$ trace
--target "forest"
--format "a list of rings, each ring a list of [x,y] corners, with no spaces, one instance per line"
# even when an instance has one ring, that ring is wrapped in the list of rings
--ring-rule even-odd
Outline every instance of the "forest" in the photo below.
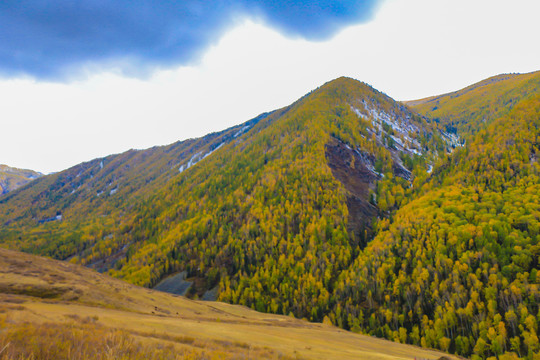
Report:
[[[342,78],[327,83],[290,106],[259,118],[246,133],[211,148],[212,154],[183,172],[167,163],[146,178],[134,176],[120,161],[138,154],[123,155],[115,160],[127,175],[122,179],[103,177],[103,184],[111,183],[125,193],[78,197],[63,189],[68,181],[60,174],[48,189],[25,187],[0,200],[0,242],[7,247],[91,266],[114,257],[107,274],[150,288],[169,274],[184,270],[195,283],[188,296],[199,298],[209,289],[216,289],[220,301],[244,305],[259,311],[288,315],[313,321],[331,323],[344,329],[425,347],[434,348],[475,359],[521,357],[539,359],[540,291],[539,287],[540,175],[540,73],[495,78],[458,93],[405,105],[358,81]],[[370,174],[375,180],[366,184],[365,202],[376,209],[361,240],[351,229],[350,191],[330,170],[326,145],[336,141],[352,153],[348,166]],[[185,164],[198,149],[191,143],[176,145],[182,152],[178,164]],[[64,220],[36,225],[36,220],[61,212]],[[84,173],[90,180],[101,171],[96,162]],[[40,208],[19,206],[25,195]],[[403,176],[402,166],[410,172],[410,178]]]

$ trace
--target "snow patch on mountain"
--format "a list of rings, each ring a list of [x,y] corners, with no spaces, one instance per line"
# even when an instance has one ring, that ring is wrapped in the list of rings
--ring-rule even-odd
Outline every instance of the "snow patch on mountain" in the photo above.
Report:
[[[207,157],[217,150],[222,147],[225,143],[222,143],[220,144],[215,148],[209,152],[204,155],[201,160]]]
[[[388,113],[375,106],[371,105],[364,100],[362,100],[363,109],[361,109],[351,106],[353,112],[363,119],[371,122],[373,128],[367,128],[368,132],[374,133],[380,142],[384,144],[384,134],[392,139],[396,150],[412,154],[422,155],[421,146],[416,139],[412,138],[411,134],[419,133],[421,130],[417,125],[412,122],[410,116],[400,117]]]
[[[247,126],[242,127],[239,131],[234,134],[233,137],[236,138],[244,133],[249,129],[252,127],[249,125],[245,125]]]
[[[181,165],[179,168],[179,172],[181,173],[198,163],[200,161],[207,157],[213,153],[224,145],[225,145],[225,141],[206,153],[203,153],[203,151],[201,151],[192,156],[189,161],[185,164]]]

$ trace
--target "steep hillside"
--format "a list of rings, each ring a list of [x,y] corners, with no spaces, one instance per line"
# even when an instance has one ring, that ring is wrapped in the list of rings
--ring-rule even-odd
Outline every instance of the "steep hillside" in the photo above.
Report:
[[[248,305],[259,310],[289,314],[320,321],[331,306],[331,291],[340,272],[348,266],[372,236],[374,220],[387,216],[405,201],[412,181],[425,177],[428,164],[456,144],[439,135],[433,124],[373,88],[352,79],[341,78],[324,85],[290,106],[224,132],[204,138],[139,152],[134,151],[87,163],[41,180],[34,185],[0,200],[0,218],[3,224],[0,239],[5,246],[82,263],[139,285],[152,286],[169,274],[184,271],[192,285],[189,296],[217,295],[222,300]]]
[[[409,106],[421,114],[429,117],[440,123],[448,133],[458,133],[464,140],[484,128],[494,120],[506,114],[517,104],[522,100],[538,94],[540,87],[540,71],[524,74],[504,74],[492,77],[455,92],[414,101],[404,102]]]
[[[495,77],[458,92],[409,104],[416,107],[431,106],[425,118],[367,85],[345,77],[327,83],[291,105],[218,134],[165,147],[114,156],[93,162],[80,176],[76,168],[41,179],[0,199],[1,245],[87,265],[134,284],[183,292],[194,298],[217,299],[262,311],[333,323],[345,329],[478,358],[495,357],[535,359],[540,351],[537,333],[540,325],[539,292],[539,167],[538,163],[540,106],[539,73]],[[84,179],[79,191],[74,183],[78,175]],[[149,161],[132,162],[121,159],[143,157]]]
[[[446,354],[350,333],[328,325],[310,323],[285,316],[261,314],[247,308],[220,303],[192,301],[181,297],[137,287],[79,266],[12,251],[0,249],[0,358],[109,359],[342,359],[368,358],[373,359],[440,359]]]
[[[39,178],[42,174],[38,172],[31,170],[27,170],[15,168],[0,164],[0,196],[3,195],[20,187],[35,179]]]
[[[0,198],[0,241],[6,246],[47,255],[62,259],[72,256],[102,240],[107,240],[112,232],[123,224],[130,224],[133,206],[139,203],[180,173],[201,160],[225,143],[241,138],[249,128],[268,114],[264,114],[239,126],[197,139],[192,139],[146,150],[133,150],[80,164],[64,171],[43,177],[26,187]]]
[[[468,143],[434,169],[431,177],[422,186],[419,196],[397,211],[393,220],[379,222],[379,234],[358,257],[348,271],[342,272],[335,294],[338,301],[330,319],[341,326],[360,330],[370,334],[428,347],[433,347],[478,359],[494,356],[537,358],[540,351],[538,332],[540,324],[540,260],[539,230],[540,226],[540,166],[537,159],[540,147],[540,93],[537,87],[532,94],[524,96],[510,110],[500,111],[503,115],[492,120],[474,135],[470,135]],[[455,108],[448,99],[447,108]]]
[[[178,177],[137,209],[137,215],[130,233],[134,242],[129,245],[128,256],[117,263],[111,274],[137,284],[151,286],[166,274],[184,270],[195,284],[188,294],[202,296],[208,288],[218,290],[218,299],[249,306],[258,310],[299,316],[320,321],[331,304],[330,291],[339,273],[348,266],[369,237],[372,221],[403,201],[409,185],[410,170],[405,169],[396,146],[388,145],[393,141],[402,143],[403,153],[412,158],[426,159],[418,155],[444,142],[435,139],[424,121],[386,96],[359,82],[343,78],[327,84],[292,105],[278,118],[263,120],[253,128],[255,135],[224,146],[205,162]],[[353,168],[363,177],[351,179],[344,170]],[[397,192],[391,198],[384,189],[396,187]],[[397,127],[414,130],[397,133]]]

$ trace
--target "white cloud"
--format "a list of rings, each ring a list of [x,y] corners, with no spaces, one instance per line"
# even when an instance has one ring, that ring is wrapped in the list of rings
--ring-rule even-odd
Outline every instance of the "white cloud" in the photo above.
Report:
[[[221,41],[210,49],[196,66],[157,71],[148,79],[131,79],[111,72],[91,75],[88,79],[66,84],[41,83],[26,79],[0,81],[0,118],[2,138],[0,145],[0,163],[47,172],[60,170],[80,162],[133,148],[144,148],[202,135],[243,122],[263,112],[287,105],[315,87],[341,75],[350,76],[366,82],[397,99],[412,99],[455,90],[492,75],[504,72],[527,72],[539,69],[540,49],[536,44],[540,26],[536,18],[540,10],[540,3],[536,0],[499,1],[477,0],[386,0],[373,22],[346,29],[329,41],[316,43],[289,39],[263,26],[247,21],[225,34]]]

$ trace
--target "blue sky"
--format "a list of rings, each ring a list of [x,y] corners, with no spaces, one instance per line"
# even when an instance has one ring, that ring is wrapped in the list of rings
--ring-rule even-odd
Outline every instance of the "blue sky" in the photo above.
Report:
[[[540,70],[540,47],[536,46],[540,32],[540,0],[412,0],[299,2],[295,1],[160,1],[69,1],[0,1],[0,124],[3,136],[0,142],[0,163],[47,173],[61,170],[81,162],[134,148],[139,149],[199,136],[241,123],[264,112],[288,105],[311,90],[339,76],[349,76],[368,83],[398,100],[409,100],[456,90],[496,74]]]

